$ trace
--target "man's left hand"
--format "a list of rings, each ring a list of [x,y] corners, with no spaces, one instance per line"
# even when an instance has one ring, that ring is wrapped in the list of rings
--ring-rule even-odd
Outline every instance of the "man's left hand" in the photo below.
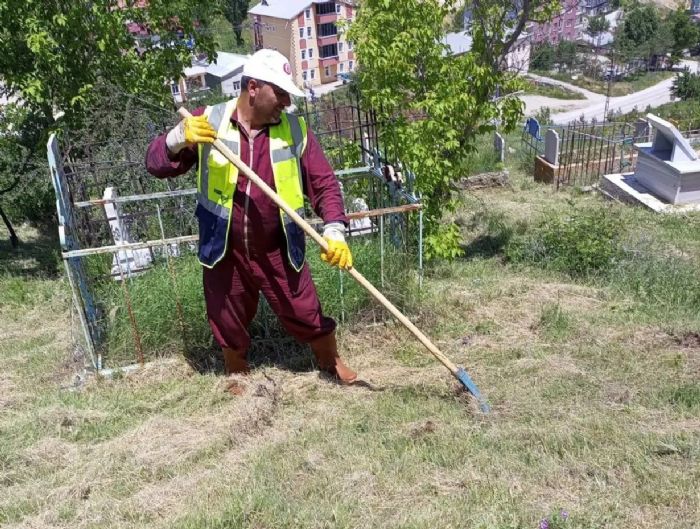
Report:
[[[321,251],[321,260],[328,263],[332,266],[337,266],[342,269],[348,269],[352,267],[352,256],[349,247],[345,241],[344,233],[345,227],[342,223],[328,223],[324,228],[323,236],[329,246],[327,252]]]

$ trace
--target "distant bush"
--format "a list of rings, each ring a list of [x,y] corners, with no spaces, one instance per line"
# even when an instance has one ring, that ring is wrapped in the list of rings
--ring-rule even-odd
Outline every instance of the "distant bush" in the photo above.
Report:
[[[684,101],[691,100],[700,101],[700,75],[690,73],[686,71],[678,74],[674,80],[671,91],[674,96]]]
[[[608,273],[622,254],[622,243],[623,227],[616,215],[612,214],[605,208],[587,210],[576,210],[569,216],[563,218],[554,214],[547,215],[533,227],[521,235],[514,236],[509,242],[505,250],[506,257],[509,261],[525,263],[563,272],[573,276],[585,276]]]

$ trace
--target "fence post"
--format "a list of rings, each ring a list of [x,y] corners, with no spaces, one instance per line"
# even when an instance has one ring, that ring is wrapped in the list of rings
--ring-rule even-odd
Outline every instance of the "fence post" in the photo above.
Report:
[[[97,320],[97,313],[92,294],[89,289],[83,264],[80,258],[64,258],[63,262],[72,292],[73,303],[82,325],[85,340],[85,344],[94,367],[99,368],[99,356],[96,356],[96,347],[99,340]],[[51,134],[47,143],[47,155],[51,178],[56,197],[56,205],[59,224],[58,229],[61,248],[64,252],[78,249],[79,245],[76,238],[73,207],[70,195],[69,188],[57,139],[55,134]]]
[[[498,156],[498,160],[502,163],[506,162],[505,161],[505,141],[501,134],[495,131],[494,138],[494,150]]]

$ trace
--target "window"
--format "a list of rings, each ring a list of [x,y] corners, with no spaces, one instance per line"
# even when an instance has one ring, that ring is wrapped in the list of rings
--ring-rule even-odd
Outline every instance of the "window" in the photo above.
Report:
[[[315,78],[315,69],[311,69],[310,72],[310,78],[313,79]]]
[[[241,86],[241,82],[239,81],[234,81],[233,86],[234,91],[236,91],[240,92]]]
[[[308,73],[305,69],[302,73],[302,77],[305,82],[307,79],[307,73]]]
[[[307,20],[311,18],[311,11],[310,9],[306,9],[305,12],[305,17]]]
[[[343,52],[343,47],[344,47],[342,42],[339,42],[338,45],[338,52],[341,53]]]
[[[340,15],[341,13],[341,6],[340,4],[336,4],[335,9],[336,7],[336,14]]]
[[[324,72],[326,77],[330,76],[330,69],[327,65],[324,69]]]
[[[330,2],[316,3],[316,11],[317,15],[321,15],[335,13],[337,9],[336,5],[334,1],[328,1]]]
[[[339,70],[340,72],[344,72],[344,63],[340,62],[342,63],[339,63]]]
[[[335,23],[325,23],[317,25],[317,37],[324,37],[333,35],[337,35],[337,27]]]
[[[311,34],[312,30],[311,26],[308,26],[306,29],[306,35],[307,37],[311,37]]]
[[[180,88],[178,83],[175,83],[171,84],[171,91],[172,95],[176,96],[180,94]]]
[[[322,58],[336,57],[338,54],[338,48],[337,44],[331,44],[323,46],[319,49],[319,57]]]
[[[353,62],[351,59],[348,63],[348,68],[349,70],[353,70]]]
[[[352,41],[348,41],[348,50],[352,50],[353,49],[353,45]]]
[[[309,59],[313,58],[313,48],[309,48],[308,51],[308,57]]]
[[[301,51],[301,59],[304,60],[306,59],[306,50],[304,49],[302,50]]]
[[[299,29],[300,34],[300,38],[304,38],[304,29],[305,28],[301,27]]]

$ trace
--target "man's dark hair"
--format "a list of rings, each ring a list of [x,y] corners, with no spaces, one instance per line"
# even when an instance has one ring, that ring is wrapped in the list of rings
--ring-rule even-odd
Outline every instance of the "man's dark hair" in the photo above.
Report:
[[[251,80],[254,80],[261,86],[265,84],[265,82],[254,78],[249,76],[242,76],[241,79],[241,90],[247,89],[248,85]]]

